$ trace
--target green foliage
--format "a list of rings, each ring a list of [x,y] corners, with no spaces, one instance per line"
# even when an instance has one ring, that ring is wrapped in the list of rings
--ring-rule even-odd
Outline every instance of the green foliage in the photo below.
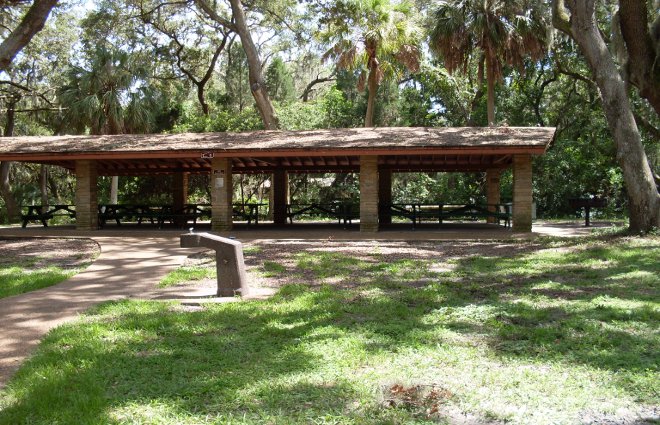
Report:
[[[324,110],[325,104],[321,102],[314,101],[305,103],[299,102],[292,102],[281,105],[276,105],[277,114],[280,121],[280,125],[283,130],[307,130],[325,128],[325,119],[326,111]]]
[[[285,103],[293,101],[296,96],[292,74],[282,59],[277,55],[272,61],[266,71],[265,77],[269,95],[272,100],[281,103]]]
[[[485,203],[485,197],[483,193],[484,178],[482,173],[394,173],[393,177],[392,194],[394,203],[418,202],[425,203]]]
[[[257,111],[252,107],[246,107],[240,112],[223,109],[211,112],[210,116],[205,116],[198,113],[195,106],[189,103],[184,105],[183,112],[178,123],[174,126],[172,131],[176,133],[191,132],[195,133],[206,132],[236,132],[263,129],[263,124]]]

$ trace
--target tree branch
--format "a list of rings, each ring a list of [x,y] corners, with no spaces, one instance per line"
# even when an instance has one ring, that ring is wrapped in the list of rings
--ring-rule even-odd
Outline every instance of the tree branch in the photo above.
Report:
[[[234,24],[228,20],[222,17],[204,0],[195,0],[195,4],[200,8],[213,20],[227,29],[231,30],[233,32],[238,32]]]
[[[307,85],[304,90],[300,97],[304,103],[309,100],[309,95],[313,89],[314,86],[321,83],[326,82],[337,80],[334,77],[336,71],[334,71],[327,77],[322,77],[318,76]]]
[[[552,22],[554,27],[572,37],[572,31],[570,21],[570,17],[568,13],[563,0],[552,0]]]
[[[42,30],[49,15],[51,10],[57,4],[58,0],[35,0],[33,4],[28,11],[20,23],[0,45],[0,71],[5,70],[11,63],[13,59],[30,41],[35,34]]]

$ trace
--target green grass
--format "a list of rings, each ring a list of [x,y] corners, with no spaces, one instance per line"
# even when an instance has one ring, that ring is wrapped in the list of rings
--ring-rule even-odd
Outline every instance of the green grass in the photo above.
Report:
[[[78,273],[80,269],[71,270],[71,269],[64,270],[58,267],[52,267],[33,269],[23,263],[19,265],[3,266],[0,270],[0,298],[3,298],[21,294],[54,285]]]
[[[272,277],[285,272],[286,268],[283,266],[275,262],[271,261],[264,261],[263,266],[263,275],[267,277]]]
[[[577,424],[586,413],[613,414],[622,408],[634,409],[659,403],[660,238],[578,241],[547,240],[549,249],[510,256],[456,258],[445,271],[434,271],[440,259],[402,260],[385,264],[377,253],[370,258],[315,251],[298,253],[294,258],[298,271],[312,282],[362,276],[354,289],[336,289],[326,284],[313,291],[305,285],[288,285],[269,300],[187,307],[171,303],[126,301],[104,304],[74,323],[54,329],[0,395],[0,424],[312,424],[404,424],[441,423],[464,411],[482,420],[536,424]],[[286,268],[270,266],[275,273],[286,273]]]
[[[181,284],[192,281],[197,281],[205,279],[216,279],[216,269],[214,263],[212,267],[206,266],[191,266],[181,267],[168,273],[159,283],[158,287],[162,288]]]

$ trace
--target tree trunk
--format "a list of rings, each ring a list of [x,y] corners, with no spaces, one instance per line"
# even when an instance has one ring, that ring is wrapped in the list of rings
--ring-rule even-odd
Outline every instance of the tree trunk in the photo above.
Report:
[[[110,199],[110,204],[114,205],[118,204],[118,176],[112,176],[111,178]]]
[[[367,109],[365,119],[365,127],[374,127],[375,103],[376,96],[378,88],[377,73],[377,69],[372,66],[369,73],[368,80],[368,98]]]
[[[46,164],[42,164],[40,168],[40,182],[41,204],[43,206],[49,206],[48,187],[48,169]]]
[[[660,53],[656,51],[649,29],[646,0],[619,0],[619,12],[621,31],[625,43],[628,59],[626,65],[628,80],[639,90],[639,94],[648,100],[660,117],[660,62]]]
[[[52,8],[57,4],[57,0],[35,0],[30,8],[18,26],[4,39],[0,45],[0,71],[5,70],[11,63],[16,54],[27,45],[35,34],[43,28]]]
[[[495,126],[495,76],[493,66],[493,60],[488,55],[486,60],[487,76],[487,108],[488,126]]]
[[[11,162],[7,161],[0,162],[0,195],[4,200],[7,211],[7,218],[9,223],[16,221],[20,216],[20,208],[12,193],[10,181]],[[15,119],[15,110],[14,112],[15,103],[9,103],[7,106],[6,120],[4,132],[4,137],[12,137],[13,135]]]
[[[616,145],[617,159],[622,168],[629,199],[630,231],[635,232],[647,232],[660,225],[660,195],[656,187],[632,112],[625,84],[620,75],[612,57],[599,31],[595,16],[595,0],[572,0],[568,3],[571,14],[570,25],[571,35],[578,44],[586,59],[600,91],[607,120]]]
[[[251,91],[266,129],[275,130],[279,128],[279,120],[271,103],[263,75],[261,61],[256,47],[252,39],[246,20],[242,4],[240,0],[230,0],[235,29],[241,39],[241,43],[247,57],[249,72],[249,80]]]

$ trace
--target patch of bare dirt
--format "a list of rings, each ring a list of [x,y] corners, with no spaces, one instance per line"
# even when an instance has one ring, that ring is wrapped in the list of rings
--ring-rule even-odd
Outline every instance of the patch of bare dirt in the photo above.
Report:
[[[0,238],[0,267],[14,265],[26,267],[41,268],[54,266],[64,269],[78,268],[90,262],[100,254],[100,249],[97,243],[91,239],[65,238]]]

